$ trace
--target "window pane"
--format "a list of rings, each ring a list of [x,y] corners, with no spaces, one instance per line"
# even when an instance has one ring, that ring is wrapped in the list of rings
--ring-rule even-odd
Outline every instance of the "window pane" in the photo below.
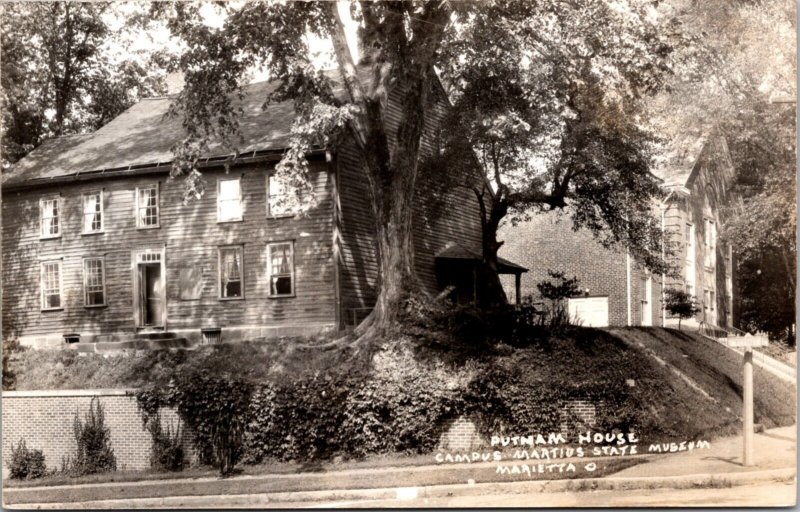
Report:
[[[59,235],[59,204],[58,199],[49,199],[41,201],[41,209],[40,214],[42,221],[41,225],[42,229],[42,236]]]
[[[291,276],[273,276],[271,280],[271,295],[289,295],[292,293]]]
[[[220,258],[221,266],[221,295],[223,298],[242,297],[242,277],[241,250],[238,248],[229,248],[227,249],[221,249],[221,254]]]
[[[100,231],[102,228],[101,195],[98,193],[84,196],[84,232]]]
[[[289,193],[291,189],[286,181],[280,179],[274,175],[268,177],[269,201],[269,214],[273,216],[287,215],[293,213],[293,206],[292,201],[293,199]]]
[[[61,307],[60,296],[60,271],[58,263],[48,263],[43,265],[42,272],[42,282],[43,308],[56,308]]]
[[[101,305],[105,303],[104,298],[103,263],[103,259],[89,259],[84,261],[85,293],[86,291],[85,302],[86,305]]]
[[[237,220],[241,219],[242,213],[240,197],[240,184],[239,179],[233,179],[231,180],[222,180],[219,184],[219,189],[218,208],[220,221],[233,220]]]
[[[293,252],[291,243],[282,243],[268,246],[269,253],[270,295],[289,295],[293,294],[293,278],[292,274],[293,266]]]
[[[139,197],[138,204],[139,210],[138,214],[139,218],[139,226],[158,226],[158,192],[157,187],[150,187],[139,189]]]

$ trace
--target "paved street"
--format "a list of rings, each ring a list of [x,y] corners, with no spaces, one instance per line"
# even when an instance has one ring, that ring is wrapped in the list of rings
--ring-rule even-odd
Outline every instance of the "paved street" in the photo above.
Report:
[[[407,500],[379,500],[330,502],[307,504],[294,503],[282,505],[288,507],[330,508],[413,507],[484,507],[488,508],[503,507],[619,507],[678,506],[695,507],[710,506],[793,506],[797,497],[795,483],[775,483],[764,485],[740,486],[729,488],[703,489],[671,489],[616,491],[600,491],[501,495],[471,496]]]

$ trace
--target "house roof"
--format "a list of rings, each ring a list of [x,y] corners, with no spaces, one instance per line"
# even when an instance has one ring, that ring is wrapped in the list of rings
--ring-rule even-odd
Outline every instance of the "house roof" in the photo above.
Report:
[[[90,134],[65,136],[48,141],[15,164],[3,177],[4,185],[113,169],[162,164],[173,161],[171,147],[186,136],[180,117],[170,118],[165,116],[176,95],[142,99],[107,124]],[[294,112],[293,101],[270,103],[266,109],[261,109],[269,94],[277,88],[278,81],[253,83],[243,88],[243,100],[234,99],[234,107],[241,107],[243,112],[239,119],[243,140],[240,144],[240,153],[285,149],[289,141]],[[207,156],[211,158],[231,155],[230,151],[218,141],[212,141]],[[334,94],[340,95],[344,93],[335,70],[325,72],[335,85]]]
[[[663,180],[663,185],[667,187],[680,185],[685,186],[692,172],[700,157],[704,147],[711,135],[711,130],[705,128],[701,129],[691,129],[671,138],[669,142],[664,145],[660,154],[657,156],[653,174]]]
[[[463,260],[476,261],[478,262],[483,261],[481,255],[454,242],[450,242],[446,247],[435,255],[436,259]],[[498,257],[498,272],[502,274],[516,274],[526,272],[529,270],[504,258]]]

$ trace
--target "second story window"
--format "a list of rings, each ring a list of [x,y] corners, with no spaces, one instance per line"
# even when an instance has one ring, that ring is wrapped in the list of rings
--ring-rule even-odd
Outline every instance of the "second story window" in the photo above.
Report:
[[[157,184],[137,188],[136,197],[136,222],[138,228],[155,228],[159,227],[159,190]]]
[[[226,179],[220,179],[218,183],[218,222],[223,222],[238,221],[242,220],[242,200],[241,193],[240,178],[230,178]]]
[[[103,231],[103,203],[101,191],[88,193],[83,195],[83,234],[94,233],[98,233]]]
[[[40,238],[52,238],[61,236],[61,197],[51,197],[49,198],[44,198],[40,200]]]
[[[281,180],[278,176],[274,174],[267,175],[267,213],[269,217],[273,217],[290,216],[294,214],[293,207],[289,194],[290,188],[288,184],[285,180]]]
[[[704,243],[705,247],[704,256],[704,265],[709,268],[715,267],[716,263],[716,231],[715,222],[709,219],[705,219],[705,224]]]
[[[60,259],[59,261],[43,262],[41,265],[41,310],[54,310],[62,308],[62,265]]]

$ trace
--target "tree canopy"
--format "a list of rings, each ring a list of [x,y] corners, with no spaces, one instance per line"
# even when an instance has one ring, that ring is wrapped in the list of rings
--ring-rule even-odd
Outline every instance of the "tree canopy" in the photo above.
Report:
[[[136,38],[147,33],[147,26],[137,14],[142,10],[141,4],[132,11],[120,5],[97,2],[9,2],[2,5],[0,84],[2,91],[2,148],[3,168],[18,160],[47,139],[67,134],[94,130],[108,122],[134,103],[138,98],[163,92],[160,52],[132,48]]]

